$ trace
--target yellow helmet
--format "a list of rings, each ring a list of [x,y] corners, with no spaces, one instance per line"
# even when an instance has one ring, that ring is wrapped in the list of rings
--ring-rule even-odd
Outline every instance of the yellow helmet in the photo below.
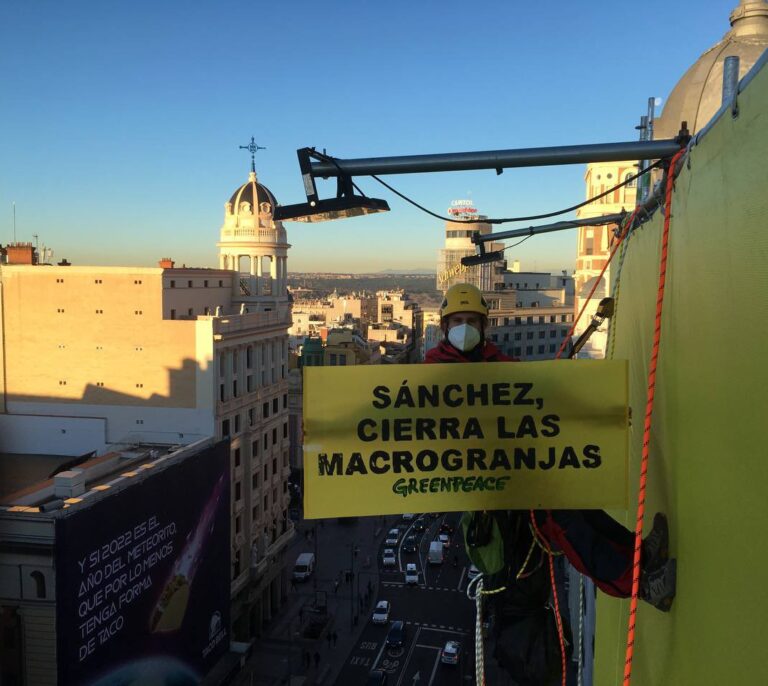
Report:
[[[440,308],[440,317],[441,319],[452,314],[460,312],[472,312],[480,314],[486,318],[488,315],[488,305],[479,289],[473,285],[465,283],[452,285],[446,292]]]

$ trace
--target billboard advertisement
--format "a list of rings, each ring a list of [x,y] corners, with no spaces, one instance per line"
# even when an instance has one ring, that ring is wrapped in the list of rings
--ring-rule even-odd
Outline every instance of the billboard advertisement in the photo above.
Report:
[[[82,504],[56,521],[57,658],[59,683],[75,686],[112,686],[149,683],[182,685],[197,684],[229,646],[230,560],[229,442],[220,442],[167,467],[156,463],[141,480],[89,506]]]

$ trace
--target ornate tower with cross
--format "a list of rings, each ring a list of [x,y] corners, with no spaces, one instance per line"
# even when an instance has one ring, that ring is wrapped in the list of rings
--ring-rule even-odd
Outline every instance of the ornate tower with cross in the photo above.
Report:
[[[239,146],[251,152],[251,169],[247,181],[236,189],[225,206],[224,222],[220,231],[220,239],[217,245],[219,252],[219,267],[239,272],[239,302],[255,304],[278,300],[287,300],[287,252],[290,247],[282,222],[272,219],[277,202],[272,192],[258,181],[255,169],[255,153],[261,149],[252,138],[249,146]]]

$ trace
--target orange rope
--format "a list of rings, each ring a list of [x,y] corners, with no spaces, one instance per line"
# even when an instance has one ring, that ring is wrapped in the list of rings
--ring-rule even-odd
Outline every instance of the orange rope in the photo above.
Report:
[[[619,247],[622,243],[634,221],[639,210],[637,207],[630,216],[616,242],[607,260],[593,286],[585,300],[580,311],[562,342],[555,359],[560,359],[567,345],[570,340],[577,325],[595,291],[600,283],[605,272]]]
[[[539,545],[548,553],[551,587],[554,600],[554,604],[556,623],[561,655],[561,662],[562,686],[566,686],[566,654],[564,634],[559,604],[554,570],[553,553],[547,541],[539,530],[535,518],[534,511],[530,510],[530,517],[535,534],[535,538],[538,538]]]
[[[661,322],[668,252],[668,239],[671,216],[672,195],[674,184],[676,162],[685,153],[684,149],[677,152],[671,161],[667,173],[665,200],[665,210],[655,318],[654,336],[648,376],[647,400],[643,436],[640,479],[638,493],[638,501],[634,548],[632,589],[625,659],[624,686],[629,686],[631,677],[640,577],[640,562],[647,479],[651,422],[655,392],[656,373],[661,333]]]

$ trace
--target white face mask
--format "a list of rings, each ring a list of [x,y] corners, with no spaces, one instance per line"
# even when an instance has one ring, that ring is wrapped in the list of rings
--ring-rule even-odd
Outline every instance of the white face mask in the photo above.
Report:
[[[448,340],[454,347],[463,352],[467,352],[475,348],[481,342],[481,334],[476,328],[468,324],[463,324],[451,328],[448,333]]]

